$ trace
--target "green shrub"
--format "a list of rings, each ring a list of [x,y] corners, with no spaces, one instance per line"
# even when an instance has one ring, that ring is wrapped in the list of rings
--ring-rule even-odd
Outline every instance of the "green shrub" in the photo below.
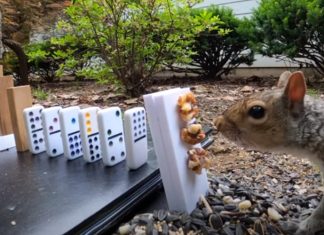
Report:
[[[44,90],[39,87],[35,88],[33,88],[32,91],[32,95],[38,100],[43,100],[41,101],[47,100],[48,96],[48,93]]]
[[[175,63],[181,64],[190,62],[192,52],[188,47],[192,42],[196,34],[207,28],[211,28],[215,30],[220,22],[218,18],[208,15],[201,15],[191,16],[190,11],[193,4],[200,0],[157,0],[153,1],[141,0],[136,1],[122,0],[117,1],[103,0],[75,0],[73,5],[66,9],[67,19],[59,23],[59,28],[64,36],[52,39],[52,43],[63,46],[68,42],[80,43],[87,49],[82,54],[82,58],[87,61],[95,56],[102,59],[103,63],[97,63],[93,66],[87,66],[77,71],[78,74],[100,76],[100,81],[117,81],[125,87],[125,92],[132,96],[141,95],[147,87],[151,85],[153,75],[167,65]],[[74,53],[67,53],[64,64],[59,67],[63,71],[78,62]],[[99,74],[93,71],[100,70]]]
[[[226,75],[233,69],[242,64],[246,64],[251,65],[254,60],[254,53],[249,47],[249,28],[245,26],[248,24],[247,20],[241,20],[234,16],[233,11],[229,8],[213,6],[206,9],[209,15],[218,16],[223,23],[219,26],[219,30],[206,30],[198,34],[194,42],[191,46],[192,50],[195,52],[192,56],[193,62],[190,64],[195,67],[191,70],[194,72],[199,73],[208,78],[214,78],[219,79],[223,74]],[[195,9],[192,14],[201,14],[202,9]]]
[[[286,59],[317,68],[320,73],[324,74],[324,49],[322,45],[324,44],[324,0],[262,0],[259,6],[253,13],[254,32],[252,41],[258,52],[264,55],[278,57],[276,58]]]
[[[47,82],[52,82],[57,80],[61,76],[65,73],[76,75],[76,70],[83,67],[84,60],[77,54],[84,49],[82,45],[73,43],[66,42],[65,45],[59,45],[58,43],[48,40],[40,42],[28,44],[25,48],[26,54],[28,58],[29,69],[31,73],[39,76],[43,80]],[[72,54],[75,58],[76,63],[69,63],[68,57]],[[60,69],[63,63],[70,65],[65,67],[64,71]]]

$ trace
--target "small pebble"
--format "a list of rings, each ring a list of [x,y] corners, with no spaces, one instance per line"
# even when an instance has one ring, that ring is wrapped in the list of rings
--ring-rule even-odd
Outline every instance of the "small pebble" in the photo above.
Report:
[[[223,199],[224,204],[229,204],[233,203],[233,198],[230,196],[224,196]]]
[[[267,209],[268,215],[270,218],[271,219],[274,221],[278,221],[283,217],[273,208],[270,207]]]
[[[239,203],[239,210],[241,211],[245,211],[249,209],[252,205],[251,201],[250,200],[246,200]]]

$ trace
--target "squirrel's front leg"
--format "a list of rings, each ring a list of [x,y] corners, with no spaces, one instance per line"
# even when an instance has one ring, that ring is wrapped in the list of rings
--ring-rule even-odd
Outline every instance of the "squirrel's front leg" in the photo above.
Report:
[[[305,220],[300,223],[299,228],[295,234],[298,235],[324,235],[324,199],[323,197],[320,203],[320,204],[312,214],[312,215]]]

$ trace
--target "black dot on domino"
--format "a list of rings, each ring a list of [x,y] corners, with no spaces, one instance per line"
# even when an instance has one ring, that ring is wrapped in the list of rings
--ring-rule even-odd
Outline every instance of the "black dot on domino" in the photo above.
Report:
[[[119,142],[123,142],[123,138],[121,136],[119,139]]]
[[[109,129],[107,132],[108,135],[111,135],[112,133],[113,132]]]
[[[52,151],[53,154],[56,154],[57,152],[58,151],[54,148]]]
[[[115,156],[112,156],[111,159],[111,161],[115,161]]]
[[[39,149],[38,145],[37,147],[36,145],[35,150],[38,151]]]
[[[123,150],[121,153],[122,158],[123,157],[125,156],[125,152]]]
[[[109,146],[112,146],[113,144],[113,142],[111,141],[109,141]]]
[[[95,158],[94,156],[91,156],[91,157],[92,162]]]
[[[96,155],[96,158],[100,158],[100,154],[98,152]]]
[[[95,150],[98,150],[99,148],[99,146],[97,144],[95,147]]]
[[[115,114],[116,114],[117,118],[118,117],[120,116],[120,112],[117,110]]]

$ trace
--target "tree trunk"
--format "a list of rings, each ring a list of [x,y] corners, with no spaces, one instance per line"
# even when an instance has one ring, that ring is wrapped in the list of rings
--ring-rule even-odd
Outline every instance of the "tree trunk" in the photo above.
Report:
[[[29,84],[28,73],[28,60],[26,55],[21,45],[17,42],[13,40],[3,38],[2,40],[3,44],[9,48],[17,55],[19,67],[18,75],[20,79],[18,83],[21,85],[25,85]]]

